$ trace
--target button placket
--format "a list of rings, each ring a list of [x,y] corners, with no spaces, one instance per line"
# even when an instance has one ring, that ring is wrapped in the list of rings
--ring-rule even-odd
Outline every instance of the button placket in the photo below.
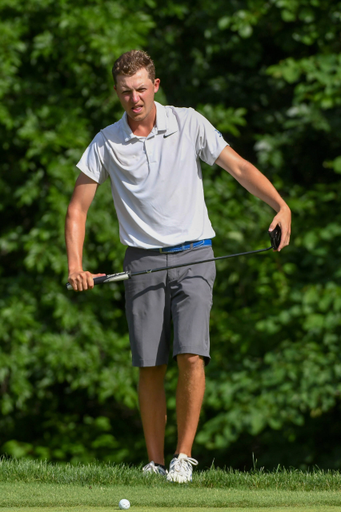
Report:
[[[155,139],[153,135],[152,137],[145,139],[145,150],[147,157],[149,166],[151,166],[153,164],[155,164],[154,151],[154,141]]]

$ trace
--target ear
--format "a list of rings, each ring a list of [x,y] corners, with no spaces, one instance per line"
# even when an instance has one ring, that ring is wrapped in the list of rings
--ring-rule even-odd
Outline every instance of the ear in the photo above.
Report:
[[[154,81],[154,93],[158,92],[160,85],[160,79],[158,78],[157,77]]]

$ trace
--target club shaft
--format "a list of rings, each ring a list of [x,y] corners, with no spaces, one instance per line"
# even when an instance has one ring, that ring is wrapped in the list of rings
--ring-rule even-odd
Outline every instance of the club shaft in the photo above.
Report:
[[[137,275],[147,274],[162,271],[178,268],[182,267],[195,265],[214,261],[231,258],[241,256],[258,253],[264,252],[269,250],[273,248],[271,245],[269,248],[256,250],[246,252],[227,255],[213,258],[184,264],[174,265],[152,269],[134,272],[130,272],[130,277]]]
[[[156,268],[133,272],[129,271],[123,272],[116,274],[103,276],[94,278],[94,283],[95,285],[124,280],[129,279],[134,276],[153,273],[162,271],[166,271],[172,269],[201,264],[219,260],[259,253],[268,251],[274,248],[272,244],[271,246],[265,249],[256,250],[240,253],[226,255],[209,259],[193,262],[182,264]],[[70,283],[67,283],[66,287],[69,290],[73,289]]]

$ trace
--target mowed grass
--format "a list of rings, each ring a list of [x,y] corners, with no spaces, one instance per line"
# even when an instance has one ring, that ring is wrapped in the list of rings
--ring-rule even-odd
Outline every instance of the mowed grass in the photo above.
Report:
[[[224,470],[211,468],[205,471],[195,471],[192,484],[171,484],[156,475],[144,476],[140,468],[111,464],[66,465],[26,460],[11,461],[0,459],[0,507],[3,511],[38,512],[48,508],[49,512],[67,512],[100,512],[105,506],[107,511],[118,510],[119,500],[123,498],[129,499],[132,512],[144,512],[183,511],[196,508],[203,512],[211,512],[221,509],[232,511],[251,510],[273,512],[284,511],[307,512],[311,510],[315,512],[334,512],[341,509],[341,472],[315,470],[308,472],[281,469],[271,472],[256,470],[249,472],[242,472],[229,469]]]
[[[40,508],[61,507],[65,509],[75,507],[82,507],[83,511],[86,507],[118,507],[119,500],[123,498],[129,499],[131,506],[135,510],[146,508],[159,508],[178,510],[189,508],[205,509],[220,508],[224,509],[235,508],[254,509],[274,507],[306,507],[310,510],[318,506],[341,507],[341,491],[295,491],[273,490],[256,490],[200,488],[180,485],[156,486],[107,486],[103,487],[97,486],[90,488],[78,485],[30,483],[1,483],[0,488],[0,507],[36,507]]]
[[[289,507],[271,507],[253,508],[253,509],[240,507],[236,508],[225,507],[220,509],[215,507],[205,508],[207,507],[201,507],[199,512],[217,512],[220,510],[225,510],[228,512],[241,512],[249,510],[257,512],[332,512],[336,512],[341,509],[338,507],[313,507],[309,506],[305,507]],[[118,511],[120,507],[116,506],[114,507],[90,507],[49,507],[47,512],[111,512]],[[130,509],[131,512],[189,512],[189,510],[194,511],[195,507],[178,507],[174,508],[168,507],[138,507],[132,506]],[[42,508],[25,508],[6,508],[1,509],[2,512],[42,512]]]

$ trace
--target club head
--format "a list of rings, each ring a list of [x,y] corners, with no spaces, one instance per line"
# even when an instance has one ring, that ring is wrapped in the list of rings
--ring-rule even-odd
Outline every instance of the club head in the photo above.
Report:
[[[273,231],[269,231],[269,234],[271,242],[273,249],[277,250],[280,244],[281,240],[281,229],[279,225],[277,225]]]

